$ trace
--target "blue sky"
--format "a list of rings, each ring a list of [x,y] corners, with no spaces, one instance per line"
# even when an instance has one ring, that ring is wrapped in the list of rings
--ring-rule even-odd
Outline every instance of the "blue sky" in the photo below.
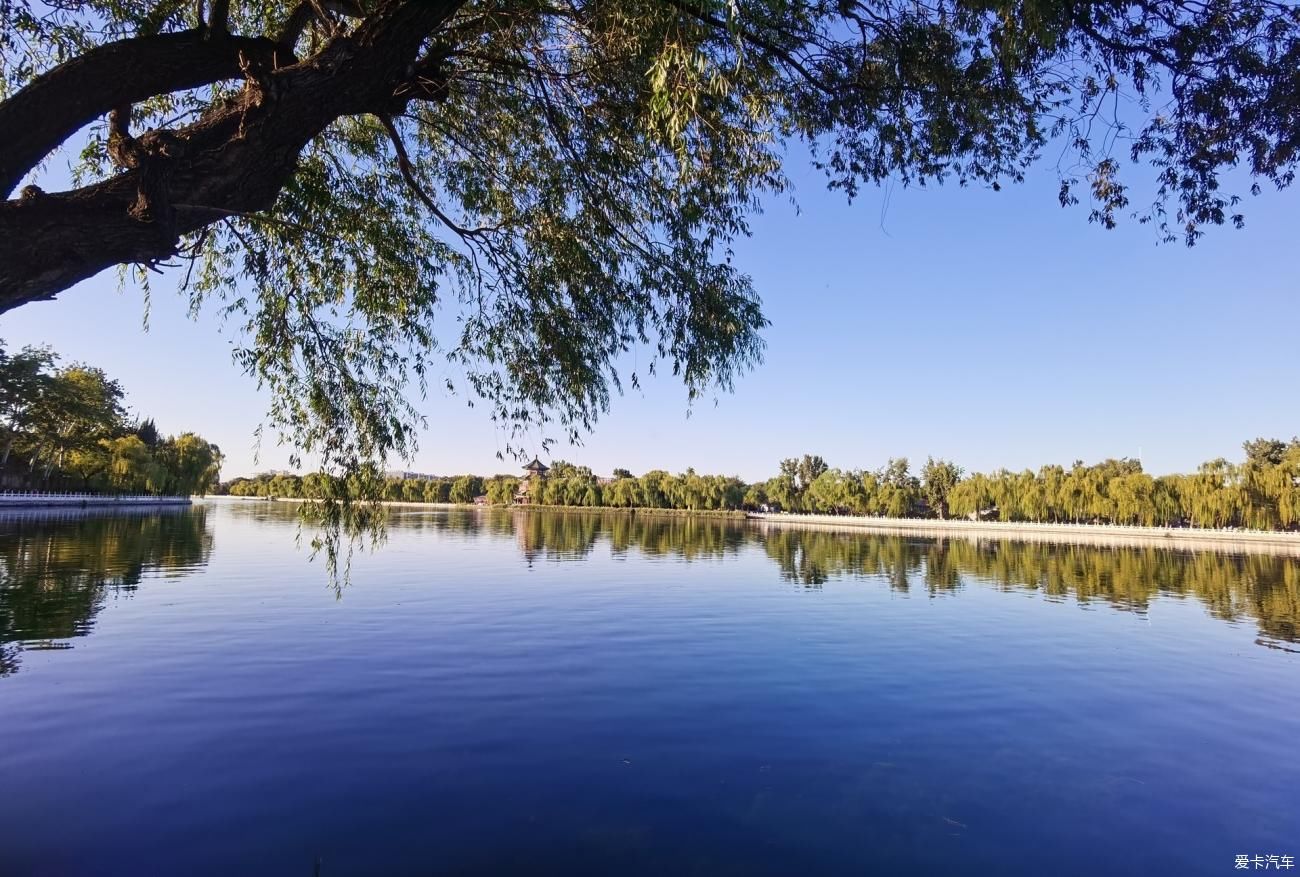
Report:
[[[836,466],[875,468],[892,456],[952,458],[969,471],[1141,454],[1148,472],[1184,471],[1213,456],[1239,457],[1244,438],[1300,434],[1300,358],[1296,343],[1300,303],[1295,268],[1297,192],[1248,198],[1246,230],[1215,229],[1194,248],[1157,243],[1155,231],[1130,221],[1110,233],[1087,223],[1087,207],[1059,208],[1053,171],[1036,167],[1025,185],[996,191],[953,188],[866,190],[854,205],[825,189],[815,173],[793,165],[799,211],[780,199],[756,220],[754,237],[737,246],[737,263],[754,277],[770,320],[765,363],[728,394],[697,404],[689,417],[685,390],[666,373],[621,396],[580,448],[558,443],[551,453],[607,472],[614,467],[719,472],[756,480],[774,473],[778,459],[811,451]],[[254,459],[254,432],[266,411],[266,399],[230,361],[231,342],[210,312],[195,323],[167,282],[156,282],[147,332],[143,330],[144,298],[108,272],[46,303],[33,304],[0,317],[0,334],[10,346],[48,342],[65,358],[99,365],[124,384],[132,410],[154,417],[165,432],[196,431],[220,445],[227,456],[225,477],[285,466],[287,453],[269,436]],[[512,471],[515,464],[495,459],[507,440],[483,411],[434,387],[422,406],[431,426],[410,469],[439,473]]]

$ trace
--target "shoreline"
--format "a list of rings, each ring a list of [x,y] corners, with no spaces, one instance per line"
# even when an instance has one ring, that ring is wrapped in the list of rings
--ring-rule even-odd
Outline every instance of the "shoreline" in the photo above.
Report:
[[[707,517],[743,522],[749,513],[742,510],[695,510],[636,507],[545,505],[518,504],[502,505],[463,503],[433,503],[383,500],[378,503],[385,508],[439,510],[488,510],[518,512],[554,512],[596,514],[616,514],[671,517]],[[302,504],[315,501],[304,497],[254,497],[219,495],[214,494],[199,498],[203,501],[222,501]]]
[[[890,518],[847,516],[751,513],[745,516],[762,527],[795,527],[832,532],[873,532],[943,538],[959,537],[974,541],[993,538],[1027,541],[1196,550],[1216,549],[1237,553],[1276,553],[1300,555],[1300,532],[1196,529],[1090,524],[1077,524]]]
[[[193,504],[190,497],[164,496],[65,494],[0,494],[0,510],[45,508],[62,509],[103,508],[134,508],[158,506],[178,506]]]
[[[841,533],[872,532],[935,538],[963,538],[973,541],[993,539],[1135,547],[1159,547],[1178,550],[1218,550],[1233,553],[1267,553],[1300,555],[1300,532],[1171,528],[1114,525],[981,521],[769,513],[722,510],[701,510],[607,507],[518,505],[509,506],[395,501],[380,501],[385,508],[417,510],[495,510],[512,512],[710,518],[723,521],[750,522],[760,527],[791,527]],[[312,500],[294,497],[281,498],[208,496],[204,500],[301,504]]]
[[[633,516],[683,517],[713,518],[741,522],[747,520],[749,513],[742,510],[728,510],[722,509],[700,510],[673,509],[645,507],[578,506],[521,505],[488,507],[514,511],[544,512],[555,511],[570,513],[597,514],[620,514]]]

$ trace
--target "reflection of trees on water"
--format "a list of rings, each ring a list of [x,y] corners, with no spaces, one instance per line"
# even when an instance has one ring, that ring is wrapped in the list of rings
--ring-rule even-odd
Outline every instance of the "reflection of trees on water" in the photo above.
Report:
[[[1259,554],[1238,555],[1209,552],[1174,551],[1151,547],[1102,547],[998,540],[926,539],[869,533],[855,534],[776,528],[755,535],[786,579],[817,588],[833,577],[882,577],[901,592],[920,585],[933,594],[958,590],[965,582],[978,581],[1006,590],[1038,590],[1050,597],[1102,602],[1121,610],[1144,611],[1157,594],[1199,598],[1213,616],[1228,621],[1255,619],[1264,645],[1300,642],[1300,560],[1294,557]]]
[[[20,650],[67,648],[66,640],[87,634],[108,595],[132,592],[146,574],[183,575],[207,563],[212,545],[205,507],[188,509],[156,510],[98,515],[91,513],[20,514],[0,516],[0,676],[17,670]]]
[[[437,531],[472,538],[487,536],[513,541],[527,562],[581,560],[605,543],[616,557],[632,554],[689,561],[729,557],[754,544],[775,564],[784,580],[815,588],[834,578],[882,579],[893,590],[941,595],[975,582],[1009,591],[1040,591],[1049,598],[1099,602],[1127,611],[1144,611],[1156,594],[1197,598],[1216,619],[1256,622],[1263,645],[1284,648],[1300,639],[1300,559],[1293,557],[990,540],[940,539],[779,528],[756,529],[725,518],[645,515],[614,512],[527,511],[484,509],[406,512],[395,508],[386,523],[391,532]],[[19,648],[59,648],[89,630],[107,595],[132,591],[147,573],[183,575],[206,563],[212,547],[206,507],[191,510],[46,519],[0,517],[0,676],[18,668]],[[236,516],[293,526],[297,510],[258,503],[256,508],[233,507]]]
[[[741,522],[718,517],[699,517],[631,514],[617,511],[537,510],[522,511],[494,508],[469,509],[459,508],[442,511],[402,513],[399,508],[391,510],[386,525],[390,532],[432,530],[468,535],[486,534],[513,539],[529,564],[539,560],[578,560],[588,557],[602,540],[607,542],[617,557],[635,551],[644,555],[687,559],[716,558],[735,553],[746,541],[747,531]]]
[[[745,541],[745,530],[733,522],[711,517],[650,516],[621,513],[558,512],[528,512],[512,516],[516,540],[527,559],[579,559],[588,556],[599,541],[606,540],[615,556],[623,556],[633,551],[652,557],[675,557],[687,560],[722,557],[726,554],[734,554]]]
[[[421,514],[390,522],[396,525],[513,537],[527,561],[585,559],[604,541],[616,556],[635,551],[644,555],[692,560],[733,555],[748,543],[757,543],[787,581],[817,588],[833,578],[881,578],[900,593],[920,589],[932,595],[956,592],[969,583],[981,583],[1009,591],[1039,591],[1049,598],[1099,602],[1121,610],[1144,612],[1154,596],[1195,597],[1216,617],[1227,621],[1254,620],[1259,627],[1261,644],[1277,647],[1300,641],[1300,559],[1288,556],[1180,551],[1151,547],[1108,547],[999,540],[934,539],[865,532],[851,533],[776,527],[759,530],[726,518],[663,516],[606,512],[474,510],[463,509],[441,514]]]
[[[912,576],[922,571],[926,542],[896,537],[862,538],[856,534],[836,534],[828,532],[778,528],[772,528],[754,535],[765,551],[778,566],[783,578],[811,587],[819,587],[835,576],[885,577],[894,589],[903,592],[910,591]]]
[[[881,578],[899,593],[920,589],[932,595],[956,592],[969,583],[981,583],[1009,591],[1039,591],[1050,598],[1100,602],[1121,610],[1144,612],[1154,596],[1195,597],[1214,617],[1229,621],[1253,619],[1260,629],[1260,643],[1274,647],[1300,641],[1300,559],[1286,556],[1179,551],[1150,547],[1106,547],[997,540],[940,539],[783,528],[754,529],[732,519],[705,517],[674,517],[606,512],[464,510],[422,515],[390,521],[394,525],[513,537],[527,561],[583,559],[605,541],[616,556],[629,553],[694,560],[734,555],[747,543],[757,543],[778,568],[783,579],[816,588],[834,578]]]

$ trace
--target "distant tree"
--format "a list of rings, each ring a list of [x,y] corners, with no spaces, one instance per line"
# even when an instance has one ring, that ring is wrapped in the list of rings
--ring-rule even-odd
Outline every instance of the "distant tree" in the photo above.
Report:
[[[952,514],[977,519],[995,505],[993,485],[990,478],[982,473],[975,473],[954,486],[948,495],[949,509]]]
[[[10,356],[0,341],[0,468],[32,487],[74,487],[83,490],[171,491],[179,487],[202,492],[215,484],[220,458],[219,449],[191,433],[163,441],[152,419],[127,421],[123,387],[100,369],[80,363],[56,369],[57,357],[47,348],[27,348]],[[22,473],[15,472],[14,452],[24,464]]]
[[[7,354],[0,341],[0,427],[3,431],[3,446],[0,450],[0,466],[6,465],[15,444],[31,427],[35,416],[42,408],[44,398],[52,389],[53,377],[50,373],[57,359],[49,348],[29,346],[12,355]]]
[[[778,478],[780,485],[769,485],[768,493],[786,510],[803,510],[805,506],[805,495],[811,485],[828,467],[822,456],[805,454],[800,458],[788,458],[780,461]]]
[[[593,470],[588,466],[575,464],[561,460],[554,463],[551,471],[547,473],[549,477],[558,477],[562,478],[571,477],[575,477],[585,479],[591,479],[595,477]],[[559,471],[554,470],[558,467]]]
[[[802,511],[802,498],[793,469],[785,467],[785,463],[794,461],[783,461],[780,474],[770,479],[763,484],[763,489],[769,500],[769,504],[775,505],[781,511],[793,512]]]
[[[484,481],[483,489],[489,503],[496,505],[508,505],[512,504],[519,485],[519,479],[512,476],[498,475]]]
[[[643,474],[639,479],[639,493],[643,506],[650,508],[670,508],[669,498],[665,488],[672,477],[664,470],[652,470]]]
[[[160,467],[156,464],[149,447],[138,435],[128,435],[113,439],[103,439],[102,444],[108,452],[110,483],[114,490],[130,493],[140,493],[161,488]]]
[[[821,456],[805,454],[795,462],[793,467],[797,485],[800,491],[806,491],[821,474],[827,471],[828,465]]]
[[[112,437],[122,430],[124,420],[123,391],[119,383],[108,378],[101,369],[83,365],[72,365],[57,372],[31,413],[32,451],[33,468],[42,464],[43,476],[47,481],[53,471],[68,462],[68,455],[75,451],[88,455],[94,455],[101,440]]]
[[[1150,525],[1237,526],[1259,529],[1300,527],[1300,441],[1270,442],[1253,445],[1264,450],[1237,464],[1224,459],[1208,461],[1191,474],[1150,477],[1135,459],[1108,459],[1092,465],[1077,460],[1068,471],[1058,464],[1017,471],[1003,469],[966,476],[954,463],[929,457],[919,477],[912,474],[907,458],[894,458],[875,471],[825,468],[818,457],[782,460],[780,475],[749,485],[735,477],[703,474],[691,468],[678,475],[653,469],[639,478],[625,477],[602,483],[587,467],[558,461],[559,474],[532,484],[531,502],[541,505],[628,508],[666,508],[699,511],[769,508],[784,511],[907,517],[936,514],[1007,521],[1071,521]],[[64,470],[90,485],[107,484],[111,473],[115,489],[127,489],[142,476],[148,484],[172,439],[165,441],[153,459],[138,455],[139,438],[130,432],[129,442],[101,440],[96,449],[70,452]],[[396,496],[418,496],[429,502],[468,502],[485,493],[492,503],[510,503],[518,481],[506,475],[486,479],[468,475],[456,478],[394,479],[385,487]],[[330,480],[318,475],[303,479],[263,474],[253,479],[233,479],[224,489],[233,495],[329,495]],[[805,490],[798,489],[802,469],[819,473]],[[948,580],[947,572],[933,581]]]
[[[728,510],[739,510],[742,506],[746,490],[746,484],[737,477],[717,477],[715,483],[716,508]]]
[[[662,508],[684,508],[684,480],[682,476],[664,472],[659,484],[662,492]]]
[[[455,479],[450,490],[450,501],[454,503],[465,504],[473,502],[474,498],[482,494],[483,480],[479,476],[465,475]]]
[[[206,494],[218,478],[223,456],[219,448],[193,433],[184,433],[159,444],[157,453],[167,472],[167,492],[185,496]],[[300,481],[295,483],[294,492],[281,495],[300,496]]]
[[[1276,466],[1281,464],[1285,458],[1288,448],[1288,444],[1278,439],[1257,438],[1243,443],[1243,448],[1247,454],[1246,464],[1256,466]],[[1292,438],[1292,445],[1300,444],[1300,439]]]
[[[1114,476],[1108,483],[1107,492],[1113,507],[1112,519],[1115,523],[1151,526],[1157,521],[1157,510],[1155,502],[1155,481],[1150,475],[1140,472],[1132,472],[1127,474]]]
[[[303,476],[300,487],[302,497],[312,499],[323,499],[328,496],[333,486],[329,477],[322,473],[312,472]]]
[[[1180,476],[1162,476],[1156,479],[1152,496],[1152,502],[1155,509],[1155,519],[1157,524],[1167,526],[1184,524],[1186,517],[1182,497],[1180,493]]]
[[[962,478],[962,469],[955,464],[945,460],[930,457],[922,468],[921,477],[925,499],[930,509],[941,519],[948,518],[948,499],[952,490]]]
[[[880,500],[878,506],[882,514],[893,517],[902,517],[910,514],[920,497],[920,481],[910,474],[908,458],[890,459],[885,467],[879,473],[880,486],[879,491]]]
[[[300,475],[280,473],[272,477],[264,487],[265,495],[278,498],[295,498],[302,496],[302,487]]]
[[[1059,465],[1046,465],[1040,468],[1036,478],[1041,492],[1041,515],[1038,520],[1058,522],[1066,518],[1061,502],[1062,488],[1066,477],[1064,468]]]
[[[641,495],[640,482],[631,475],[618,478],[608,486],[604,493],[605,504],[613,507],[626,508],[646,505]]]
[[[110,489],[116,491],[133,490],[136,474],[143,482],[148,461],[147,448],[144,449],[145,459],[139,467],[130,465],[136,461],[130,459],[132,447],[123,448],[127,462],[125,467],[117,452],[120,444],[129,441],[144,448],[134,436],[113,439],[102,438],[95,444],[82,445],[68,450],[58,467],[62,475],[63,487],[74,486],[81,491],[94,492]],[[116,472],[111,470],[115,463],[118,468]]]
[[[1292,439],[1282,463],[1273,471],[1273,494],[1276,498],[1280,523],[1286,527],[1295,527],[1300,524],[1300,440]]]
[[[424,486],[424,501],[431,503],[447,503],[451,501],[450,494],[452,484],[448,479],[442,478],[435,478],[426,482]]]
[[[153,418],[142,420],[135,429],[135,434],[146,446],[152,450],[158,447],[162,440],[162,438],[157,429]]]
[[[834,514],[850,511],[850,503],[848,487],[849,478],[841,470],[828,468],[820,472],[804,493],[804,502],[806,510],[816,512]]]

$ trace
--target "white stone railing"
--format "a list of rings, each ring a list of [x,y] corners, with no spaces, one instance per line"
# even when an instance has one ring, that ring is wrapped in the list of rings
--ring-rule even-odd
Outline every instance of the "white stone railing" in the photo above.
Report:
[[[2,491],[0,495],[0,508],[118,506],[169,505],[190,504],[190,497],[122,494],[114,495],[68,492]]]
[[[931,519],[836,515],[775,513],[748,513],[750,519],[781,524],[809,524],[829,528],[854,528],[905,533],[995,535],[1011,537],[1034,536],[1065,538],[1088,537],[1153,540],[1160,540],[1167,543],[1186,542],[1249,544],[1300,547],[1300,531],[1261,531],[1231,528],[1171,527],[1151,527],[1130,525],[1027,522],[975,521],[965,519]]]

